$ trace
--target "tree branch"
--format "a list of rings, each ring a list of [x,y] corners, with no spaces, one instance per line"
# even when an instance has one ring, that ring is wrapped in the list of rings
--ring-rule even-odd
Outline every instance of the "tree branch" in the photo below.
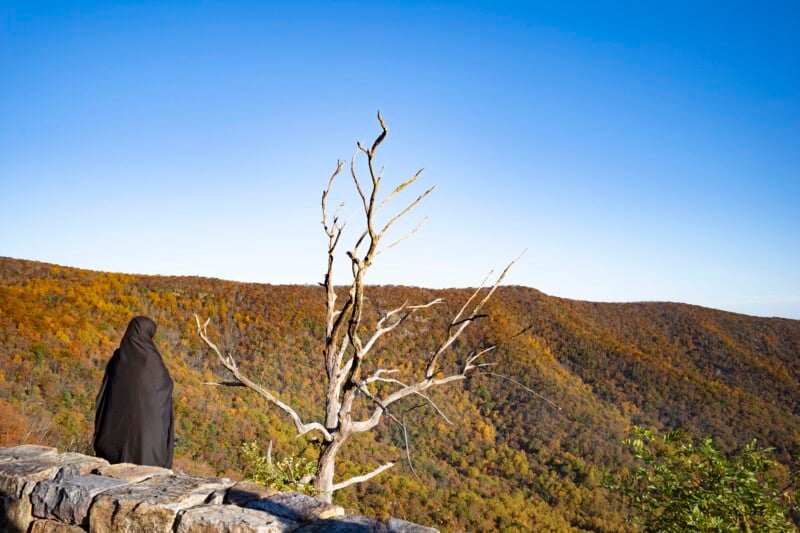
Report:
[[[395,462],[389,462],[382,465],[371,472],[360,476],[355,476],[344,481],[333,485],[332,491],[336,491],[358,483],[364,482],[382,473],[395,465]]]
[[[408,386],[388,396],[386,399],[382,400],[384,407],[387,407],[399,400],[416,393],[418,395],[432,387],[446,384],[451,382],[465,379],[466,375],[463,373],[454,374],[443,378],[435,379],[427,379]]]
[[[479,374],[483,374],[492,376],[500,378],[506,380],[519,386],[528,392],[532,394],[550,405],[560,411],[562,410],[562,408],[550,400],[546,398],[529,387],[509,377],[504,375],[491,372],[479,372]]]
[[[423,393],[419,392],[416,394],[426,400],[448,425],[453,425],[453,422],[449,419],[435,402],[427,395]]]
[[[442,298],[437,298],[425,304],[409,306],[405,302],[399,307],[385,313],[376,324],[376,330],[361,350],[364,354],[368,353],[379,338],[393,330],[402,323],[415,312],[419,310],[428,308],[443,302]],[[395,322],[385,327],[383,325],[389,318],[404,311],[408,311]]]
[[[199,335],[209,348],[213,350],[218,357],[221,364],[232,373],[234,377],[238,382],[256,392],[268,400],[289,415],[293,421],[297,429],[298,435],[302,435],[312,431],[318,431],[322,434],[326,441],[332,441],[333,437],[323,424],[316,422],[304,424],[298,414],[290,406],[279,399],[271,393],[242,375],[240,373],[234,359],[231,355],[224,357],[217,346],[210,339],[207,333],[207,329],[210,319],[201,324],[199,317],[195,314],[196,321]]]
[[[491,297],[499,286],[512,266],[520,259],[521,255],[509,263],[486,294],[474,308],[467,319],[459,321],[461,315],[472,300],[474,300],[483,287],[476,289],[448,327],[448,338],[432,354],[429,358],[425,374],[428,379],[432,378],[436,373],[438,360],[442,353],[449,348],[452,344],[461,334],[466,327],[476,318],[480,316],[479,311]],[[459,324],[455,331],[451,331],[455,327],[456,321]]]
[[[428,398],[422,393],[430,388],[466,378],[466,370],[462,373],[456,374],[438,379],[426,379],[411,385],[404,386],[402,389],[391,394],[385,399],[380,399],[373,395],[367,390],[365,385],[361,384],[359,389],[377,405],[368,419],[351,423],[351,430],[355,433],[368,431],[377,426],[384,412],[390,414],[388,410],[389,406],[398,401],[411,395],[417,395]],[[445,416],[446,421],[450,422]]]
[[[337,167],[330,178],[326,188],[323,192],[321,201],[322,207],[322,223],[325,229],[326,234],[330,237],[333,237],[332,229],[328,227],[328,219],[326,211],[326,206],[327,198],[331,191],[334,180],[341,171],[345,163],[344,161],[339,160],[337,163]],[[337,217],[335,212],[334,214],[333,223],[333,227],[336,228]]]
[[[346,162],[339,160],[326,188],[323,192],[321,201],[322,217],[322,223],[326,234],[329,238],[327,268],[323,285],[326,291],[326,338],[336,337],[337,332],[335,326],[338,313],[335,309],[335,303],[337,297],[333,283],[334,254],[344,227],[338,225],[336,212],[329,227],[326,209],[328,197],[335,179],[342,169]],[[334,350],[327,349],[325,355],[325,366],[329,381],[334,378],[336,364]]]
[[[416,233],[430,218],[426,215],[419,224],[413,229],[408,233],[396,240],[384,248],[376,252],[376,257],[386,251],[396,246],[402,242],[406,240],[412,235]]]
[[[410,448],[407,427],[405,420],[406,415],[412,410],[425,404],[419,404],[407,410],[403,414],[402,422],[401,426],[403,430],[406,457],[409,467],[411,471],[418,480],[422,481],[420,477],[414,468],[410,453]]]
[[[352,157],[350,165],[350,170],[351,176],[353,180],[358,193],[362,201],[363,206],[366,212],[367,208],[368,209],[366,197],[359,182],[355,168],[356,156],[358,152],[357,150]],[[359,143],[358,148],[368,154],[368,152]]]
[[[377,369],[373,375],[365,380],[364,383],[367,384],[378,381],[391,382],[400,382],[394,379],[390,378],[384,378],[380,376],[383,374],[391,374],[399,372],[399,369]]]
[[[403,216],[412,209],[418,204],[426,197],[432,192],[434,191],[436,187],[432,186],[411,203],[404,209],[387,222],[378,235],[379,237],[383,237],[388,230],[397,220]]]
[[[425,169],[421,169],[412,176],[407,180],[399,185],[377,206],[376,211],[381,209],[385,205],[392,200],[395,196],[409,185],[416,181],[423,171]]]
[[[399,385],[404,388],[410,387],[405,383],[397,379],[391,378],[385,378],[380,375],[384,373],[388,374],[400,371],[396,369],[386,370],[388,369],[379,369],[370,377],[364,381],[364,385],[376,382],[391,383]],[[434,401],[427,395],[422,392],[416,392],[412,393],[421,397],[429,403],[433,408],[448,424],[452,425],[452,421],[448,418]],[[386,404],[377,398],[364,388],[360,389],[371,399],[388,413],[388,409],[386,408]]]
[[[377,112],[377,118],[381,127],[382,131],[379,135],[374,142],[372,147],[370,151],[370,155],[373,156],[375,152],[378,147],[383,141],[388,133],[388,129],[379,110]]]

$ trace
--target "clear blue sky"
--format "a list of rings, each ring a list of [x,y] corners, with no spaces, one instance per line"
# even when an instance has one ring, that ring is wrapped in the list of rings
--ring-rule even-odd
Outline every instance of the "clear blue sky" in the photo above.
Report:
[[[408,222],[430,214],[430,222],[410,240],[380,257],[368,281],[437,287],[471,286],[528,248],[508,282],[534,287],[556,296],[601,301],[675,300],[752,314],[800,318],[800,12],[797,2],[583,2],[124,2],[5,2],[0,3],[0,255],[109,271],[178,275],[187,274],[272,283],[315,283],[323,279],[326,242],[320,225],[319,196],[338,158],[350,159],[356,140],[371,141],[378,130],[374,112],[380,107],[391,130],[382,154],[387,181],[398,182],[425,166],[420,185],[401,200],[408,200],[433,183],[438,189]],[[357,224],[356,203],[348,200],[344,216]],[[348,198],[350,184],[343,176],[337,198]]]

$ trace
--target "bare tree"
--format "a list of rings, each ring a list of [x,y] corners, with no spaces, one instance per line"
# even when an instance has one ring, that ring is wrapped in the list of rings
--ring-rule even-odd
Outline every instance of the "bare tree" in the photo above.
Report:
[[[369,149],[359,143],[348,168],[363,209],[364,227],[352,249],[347,251],[352,277],[343,305],[337,306],[339,295],[334,285],[334,259],[345,225],[339,221],[338,210],[331,216],[328,211],[328,199],[335,181],[345,167],[345,161],[339,161],[322,195],[322,224],[328,239],[327,268],[323,284],[326,301],[326,329],[323,353],[325,374],[327,380],[324,421],[304,422],[295,410],[271,392],[243,375],[231,355],[224,355],[210,339],[207,328],[210,320],[203,323],[195,316],[200,337],[217,355],[222,365],[232,373],[236,381],[263,396],[291,418],[299,436],[314,431],[321,436],[320,451],[314,485],[324,499],[330,501],[334,491],[368,480],[394,466],[393,461],[379,466],[369,473],[336,482],[334,476],[336,458],[343,445],[352,435],[373,430],[385,416],[402,425],[391,410],[394,403],[411,396],[421,397],[441,416],[448,420],[426,392],[432,388],[465,379],[473,371],[491,363],[479,362],[493,347],[477,350],[463,357],[457,366],[447,365],[452,371],[444,372],[442,362],[454,342],[471,323],[485,315],[481,311],[516,260],[510,263],[491,286],[486,286],[488,278],[475,290],[447,325],[443,340],[429,353],[416,355],[425,373],[402,380],[399,369],[381,368],[380,361],[370,361],[372,370],[366,373],[364,364],[377,342],[419,311],[443,303],[439,298],[416,305],[405,303],[383,314],[372,329],[364,326],[365,277],[377,256],[412,235],[426,219],[409,233],[382,248],[378,246],[396,222],[408,213],[433,191],[433,186],[396,213],[381,227],[376,222],[376,214],[401,192],[419,178],[421,170],[396,187],[382,200],[377,200],[384,170],[376,172],[374,162],[376,152],[389,132],[379,111],[380,133]],[[365,188],[356,171],[356,160],[359,153],[366,155],[369,178]],[[368,416],[354,420],[356,401],[369,401]],[[385,384],[379,388],[375,384],[379,382]]]

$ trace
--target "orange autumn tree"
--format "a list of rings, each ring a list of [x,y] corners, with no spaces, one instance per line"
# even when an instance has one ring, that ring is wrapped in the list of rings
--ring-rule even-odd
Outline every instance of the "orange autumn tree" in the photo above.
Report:
[[[491,286],[485,286],[488,279],[476,289],[444,328],[444,334],[433,350],[427,353],[407,353],[400,355],[401,360],[418,362],[420,372],[403,375],[399,368],[383,368],[381,362],[370,357],[376,344],[415,314],[443,302],[440,298],[417,304],[406,302],[394,309],[384,312],[374,325],[367,327],[364,319],[366,275],[376,259],[382,252],[397,245],[416,231],[422,223],[400,238],[381,246],[390,229],[429,195],[436,188],[432,186],[403,208],[386,217],[388,221],[380,226],[376,217],[396,196],[419,179],[421,170],[392,189],[388,195],[379,200],[383,171],[375,171],[375,154],[389,132],[382,117],[378,112],[381,131],[369,149],[359,143],[349,166],[351,178],[362,207],[363,226],[353,245],[346,253],[352,278],[345,293],[334,285],[335,258],[345,226],[336,213],[329,213],[328,200],[336,179],[345,167],[345,161],[339,161],[321,198],[322,224],[328,239],[326,271],[323,284],[325,301],[325,336],[322,354],[326,384],[324,415],[320,421],[304,421],[294,409],[265,387],[241,373],[233,356],[222,352],[211,339],[207,329],[210,319],[203,322],[195,315],[199,335],[237,382],[261,395],[292,419],[298,435],[314,432],[319,435],[319,456],[313,482],[315,488],[327,502],[335,491],[370,479],[394,466],[394,462],[384,463],[368,473],[337,482],[334,478],[336,459],[343,445],[355,434],[372,431],[385,416],[399,424],[403,423],[391,412],[394,403],[411,396],[421,397],[443,418],[442,412],[426,392],[432,388],[463,380],[473,371],[489,364],[483,359],[494,347],[478,349],[466,354],[454,355],[454,343],[469,325],[486,314],[480,313],[515,261],[509,263]],[[365,154],[369,177],[365,184],[357,175],[356,160],[359,153]],[[366,402],[368,415],[358,419],[356,415],[358,402]]]

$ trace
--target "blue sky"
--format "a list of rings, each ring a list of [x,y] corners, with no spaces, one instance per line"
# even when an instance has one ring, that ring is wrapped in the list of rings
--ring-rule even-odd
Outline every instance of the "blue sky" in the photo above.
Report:
[[[421,181],[396,206],[435,184],[438,190],[407,220],[410,227],[426,214],[431,221],[411,239],[380,257],[368,281],[433,287],[472,286],[528,248],[507,280],[563,297],[602,301],[679,301],[751,314],[800,318],[800,7],[795,3],[612,2],[394,2],[0,2],[0,255],[108,271],[203,276],[272,283],[317,283],[324,274],[326,241],[320,224],[319,196],[337,160],[351,158],[356,141],[371,141],[378,131],[375,113],[380,108],[391,130],[380,157],[389,183],[398,183],[423,166]],[[335,194],[346,202],[344,215],[355,227],[359,216],[345,175]]]

